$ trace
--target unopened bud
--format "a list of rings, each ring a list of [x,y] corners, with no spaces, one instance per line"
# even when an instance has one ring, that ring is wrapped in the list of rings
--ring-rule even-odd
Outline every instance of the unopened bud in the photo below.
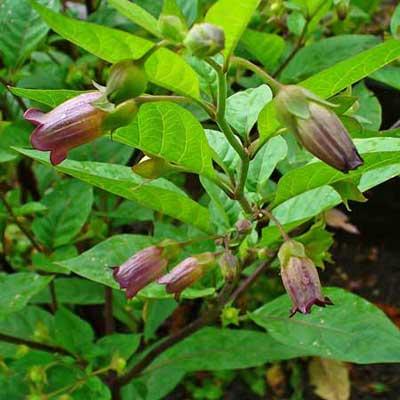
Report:
[[[47,380],[46,373],[44,368],[39,366],[33,366],[29,371],[29,379],[34,383],[45,383]]]
[[[350,0],[339,0],[335,1],[335,7],[337,15],[340,20],[344,20],[346,19],[349,12],[350,6]]]
[[[239,262],[236,256],[234,256],[232,252],[230,250],[226,250],[222,256],[219,261],[221,271],[226,281],[226,282],[230,283],[233,282],[238,273],[239,267]]]
[[[215,262],[215,254],[207,252],[189,257],[184,260],[180,263],[167,274],[157,280],[159,284],[166,285],[166,289],[168,293],[174,293],[178,299],[183,290],[190,286],[202,277]]]
[[[328,108],[330,104],[319,98],[312,93],[300,87],[291,85],[282,88],[276,97],[275,103],[280,121],[290,130],[295,134],[299,141],[309,152],[329,165],[345,173],[358,167],[364,163],[352,141],[348,132],[336,114]]]
[[[182,43],[186,35],[187,31],[186,27],[182,19],[175,15],[161,15],[158,22],[158,27],[163,37],[173,43],[177,44]]]
[[[110,369],[115,371],[119,375],[123,372],[126,367],[126,363],[127,364],[125,359],[117,355],[114,355],[112,358],[110,366]]]
[[[317,270],[314,264],[306,255],[304,247],[301,243],[291,240],[285,242],[281,247],[278,254],[281,266],[281,276],[285,289],[292,301],[291,317],[297,312],[305,314],[310,312],[313,305],[324,307],[332,304],[329,298],[323,296],[320,282]]]
[[[252,224],[249,220],[245,219],[244,219],[237,221],[235,225],[236,229],[237,230],[239,234],[245,235],[250,233],[252,230]]]
[[[210,57],[218,53],[224,49],[225,45],[225,38],[224,31],[220,28],[214,25],[207,23],[202,23],[200,24],[195,24],[191,29],[185,38],[184,43],[188,50],[194,55],[200,58]]]
[[[130,99],[134,98],[144,93],[147,87],[148,81],[143,66],[131,60],[125,60],[117,63],[112,66],[107,83],[106,94],[109,100],[114,103],[118,104]]]
[[[126,290],[126,295],[128,299],[133,297],[143,288],[160,277],[164,272],[170,259],[176,256],[178,245],[170,241],[157,245],[155,246],[150,246],[138,252],[121,265],[113,270],[114,279],[118,282],[121,288]]]
[[[170,164],[165,160],[161,158],[157,157],[151,157],[145,156],[140,162],[132,167],[133,172],[139,175],[144,178],[149,179],[156,179],[163,176],[167,175],[168,173],[176,171],[180,169]]]
[[[221,317],[222,323],[224,327],[231,325],[235,325],[238,326],[239,324],[239,316],[240,310],[236,308],[227,306],[223,309]]]

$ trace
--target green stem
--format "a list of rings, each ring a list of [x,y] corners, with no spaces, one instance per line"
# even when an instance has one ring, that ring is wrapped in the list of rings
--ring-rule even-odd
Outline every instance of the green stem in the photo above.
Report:
[[[273,92],[275,94],[281,89],[283,85],[261,68],[250,61],[247,60],[240,57],[232,57],[231,61],[232,63],[243,67],[253,72],[266,82]]]
[[[272,213],[272,212],[267,209],[264,209],[262,212],[276,225],[282,237],[285,241],[289,241],[290,239],[289,235],[288,235],[283,226],[280,222]]]

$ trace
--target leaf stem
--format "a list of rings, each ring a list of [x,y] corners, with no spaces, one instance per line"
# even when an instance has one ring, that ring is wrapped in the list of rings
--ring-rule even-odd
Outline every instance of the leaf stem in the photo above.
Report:
[[[114,332],[115,328],[114,320],[113,315],[113,297],[112,288],[106,286],[104,290],[104,294],[105,302],[104,309],[105,327],[105,331],[106,335],[112,334]]]
[[[266,82],[271,89],[275,95],[283,86],[280,82],[275,79],[260,67],[250,61],[243,58],[234,56],[230,59],[232,63],[243,67],[253,72]]]
[[[267,209],[262,210],[262,212],[276,225],[282,237],[285,241],[289,241],[290,239],[289,235],[288,235],[283,226],[280,222],[272,213],[272,212]]]

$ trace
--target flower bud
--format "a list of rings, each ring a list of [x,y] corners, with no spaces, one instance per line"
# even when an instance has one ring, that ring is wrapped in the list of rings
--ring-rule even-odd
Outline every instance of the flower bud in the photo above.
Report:
[[[96,91],[82,94],[63,103],[48,113],[43,113],[42,111],[30,108],[24,113],[24,118],[37,126],[31,136],[31,142],[33,147],[38,150],[45,151],[50,151],[50,160],[53,165],[57,165],[67,158],[67,153],[71,149],[90,142],[103,134],[102,124],[107,112],[94,107],[92,103],[101,98],[102,93]]]
[[[188,257],[180,263],[167,274],[158,279],[158,283],[166,285],[166,289],[168,293],[174,293],[176,298],[179,298],[182,291],[193,284],[205,274],[215,261],[215,257],[213,253],[208,252]]]
[[[238,233],[244,235],[249,234],[252,230],[252,225],[250,221],[246,219],[243,219],[236,222],[235,226]]]
[[[222,256],[219,261],[221,271],[226,281],[226,282],[230,283],[234,280],[237,275],[239,268],[239,262],[237,258],[233,254],[230,250],[226,250]]]
[[[304,314],[309,313],[314,304],[322,307],[333,304],[329,298],[323,296],[320,282],[317,270],[312,261],[306,256],[304,247],[301,243],[293,241],[286,241],[281,247],[278,254],[281,265],[281,275],[284,286],[292,302],[291,317],[298,311]]]
[[[188,50],[194,55],[200,58],[210,57],[218,53],[224,49],[225,45],[225,38],[224,31],[220,28],[214,25],[207,23],[202,23],[200,24],[195,24],[191,29],[185,38],[184,43]]]
[[[339,0],[335,2],[335,7],[337,15],[340,20],[344,20],[346,19],[349,12],[350,6],[350,1],[348,0]]]
[[[362,165],[363,161],[352,141],[346,129],[336,114],[327,107],[329,104],[303,88],[291,85],[282,88],[278,94],[275,101],[279,119],[285,126],[295,134],[301,144],[312,154],[334,168],[346,173]]]
[[[181,18],[175,15],[161,15],[158,22],[158,26],[159,30],[164,38],[173,43],[177,44],[182,43],[185,37],[187,30],[185,25]]]
[[[147,87],[148,81],[143,66],[131,60],[125,60],[117,63],[112,66],[107,83],[106,94],[110,101],[116,104],[122,103],[127,100],[132,99],[144,93]]]
[[[113,273],[114,278],[119,284],[121,288],[126,290],[126,296],[129,300],[136,295],[143,288],[160,277],[164,272],[170,259],[176,255],[178,245],[169,241],[168,243],[162,243],[157,246],[150,246],[138,252],[121,265],[121,266],[114,268]]]
[[[157,157],[151,157],[145,156],[140,162],[132,167],[132,171],[137,174],[146,179],[156,179],[163,176],[167,175],[169,173],[178,171],[181,169],[178,167],[176,167],[170,164],[165,160],[161,158]]]

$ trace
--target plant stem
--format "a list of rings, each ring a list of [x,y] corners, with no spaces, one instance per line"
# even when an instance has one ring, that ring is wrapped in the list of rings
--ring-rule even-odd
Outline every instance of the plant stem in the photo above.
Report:
[[[325,0],[322,0],[311,15],[308,16],[305,24],[301,33],[295,46],[289,55],[285,60],[274,73],[273,75],[274,77],[279,76],[282,71],[286,68],[289,63],[303,46],[304,45],[304,41],[309,25],[312,20],[321,9],[326,2]]]
[[[244,67],[249,70],[255,73],[256,74],[266,82],[273,92],[275,94],[281,89],[282,85],[282,84],[275,79],[265,71],[261,68],[250,61],[247,60],[240,57],[231,57],[231,62],[234,64]]]
[[[105,316],[105,331],[106,335],[112,334],[114,332],[115,328],[114,320],[113,315],[113,297],[112,288],[106,286],[104,296],[105,294],[104,318]]]
[[[274,222],[274,223],[277,227],[283,239],[286,241],[290,240],[290,238],[283,226],[280,222],[272,213],[272,212],[266,209],[265,208],[262,212],[272,221]]]
[[[60,347],[50,345],[29,340],[24,339],[0,333],[0,341],[2,341],[18,345],[25,345],[33,349],[44,351],[52,353],[58,353],[63,355],[74,356],[73,354],[64,349]]]

